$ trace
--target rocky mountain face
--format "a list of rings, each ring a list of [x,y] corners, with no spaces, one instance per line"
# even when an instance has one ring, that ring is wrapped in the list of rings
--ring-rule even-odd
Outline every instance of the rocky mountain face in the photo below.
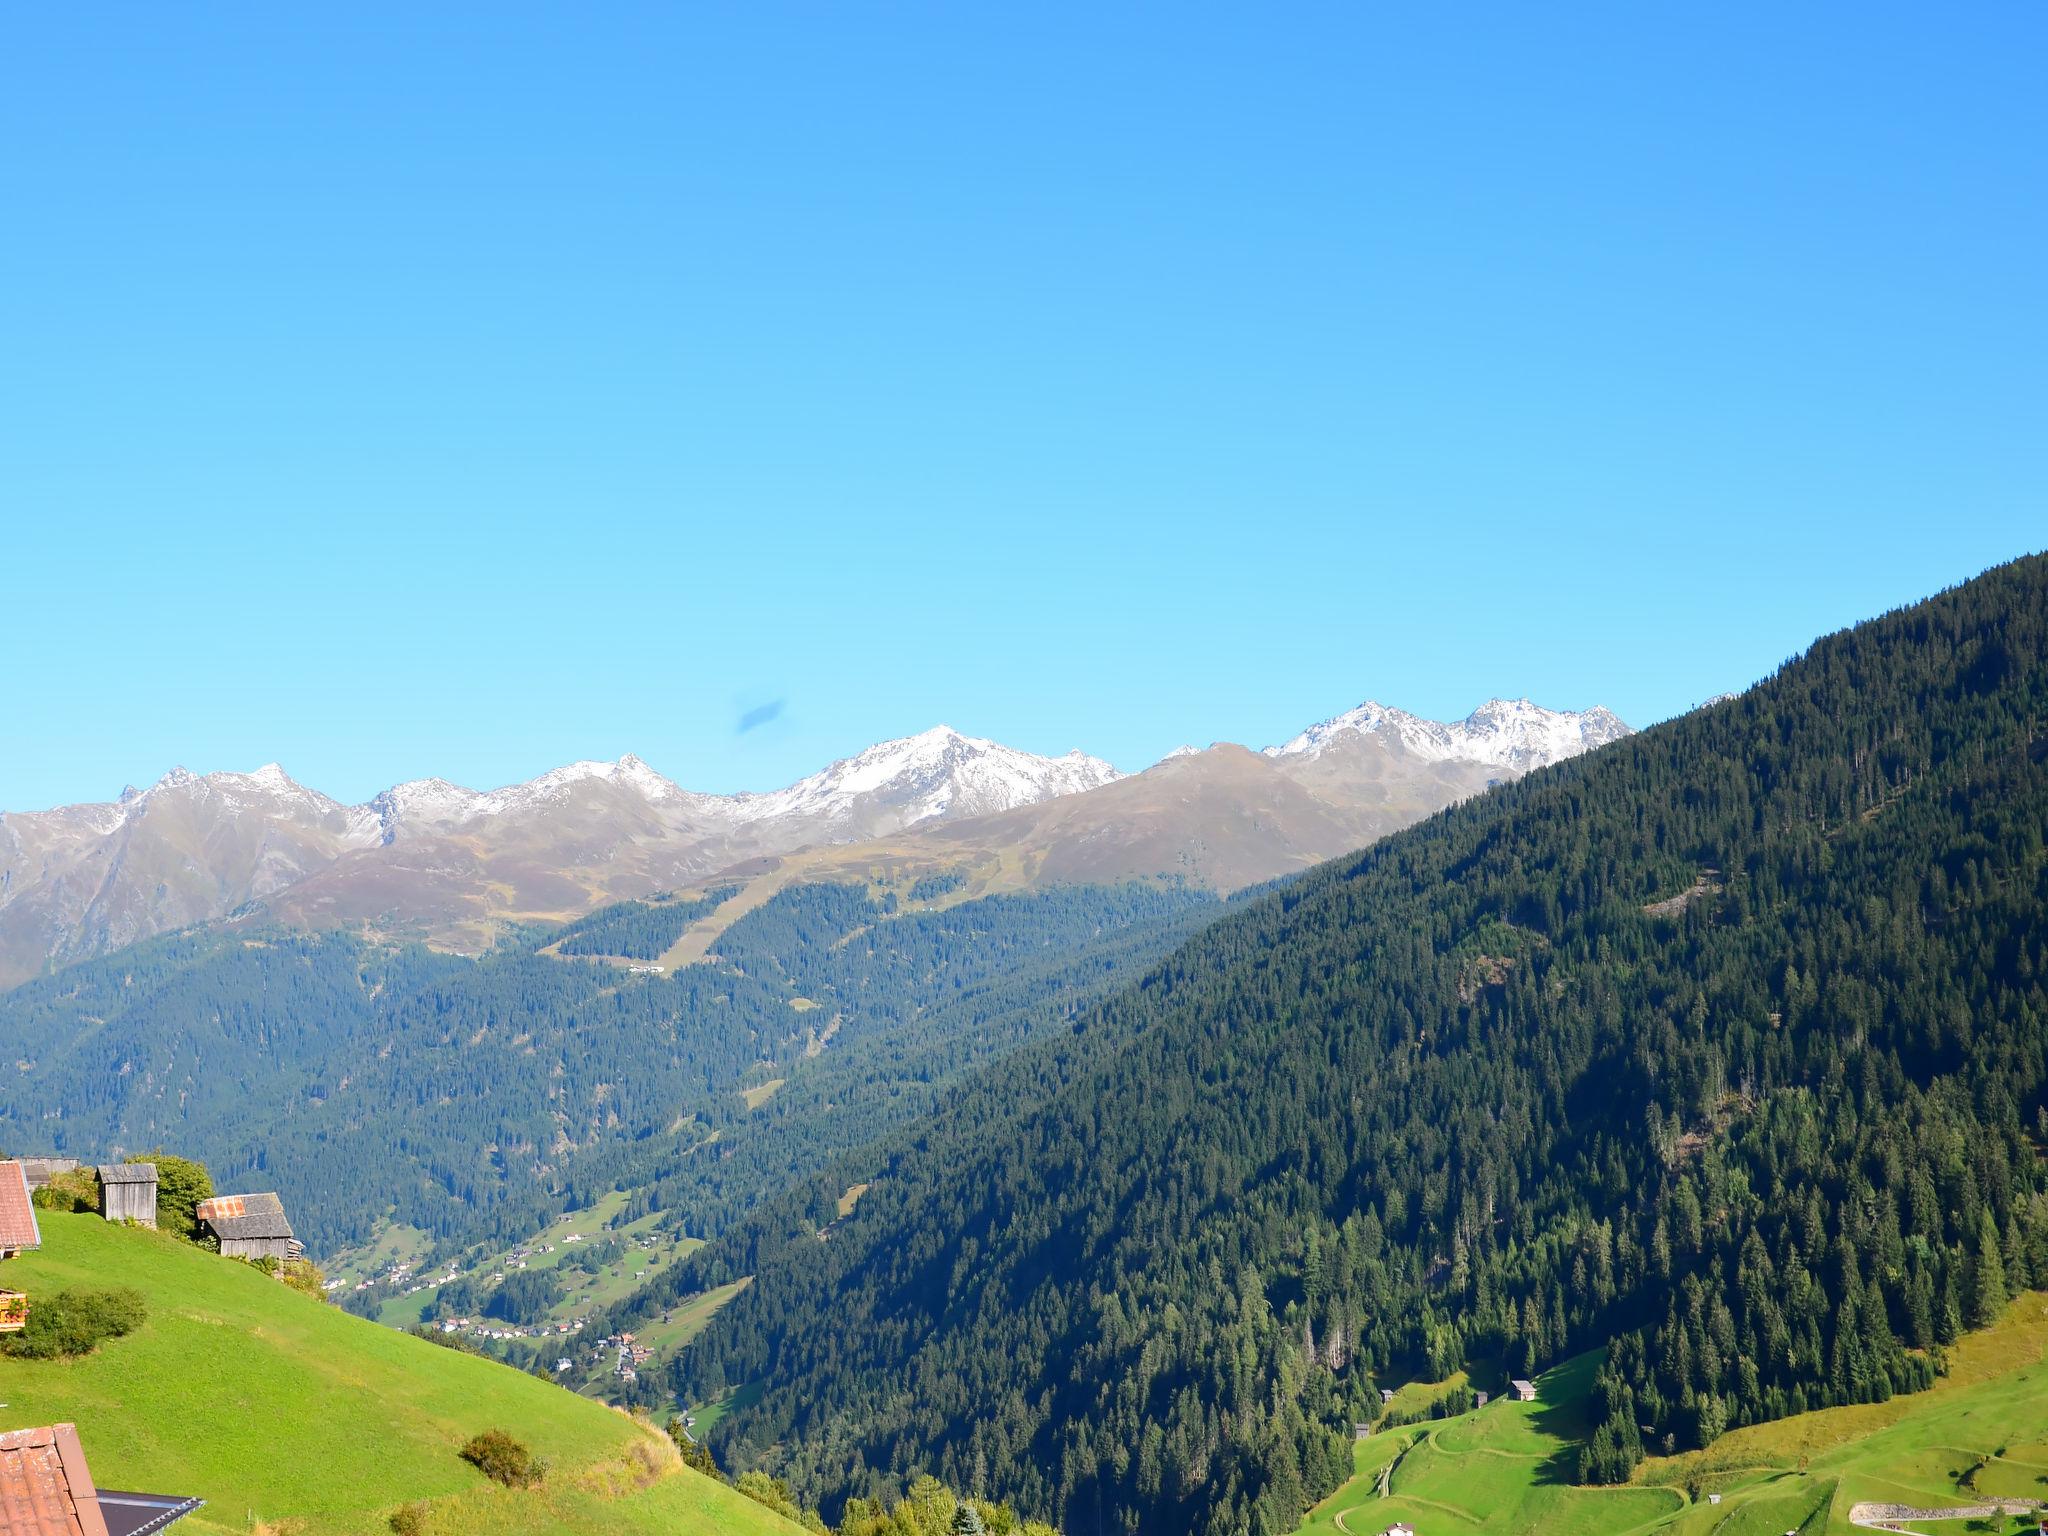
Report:
[[[1282,876],[1352,851],[1493,786],[1629,734],[1629,728],[1606,710],[1561,713],[1521,701],[1493,700],[1459,723],[1440,724],[1371,703],[1310,728],[1284,744],[1257,752],[1229,743],[1178,749],[1147,770],[1080,793],[1049,796],[990,815],[931,821],[898,835],[844,843],[822,842],[736,870],[752,882],[747,898],[732,907],[741,913],[786,884],[853,879],[907,887],[926,874],[960,874],[960,897],[1047,886],[1173,877],[1221,893]],[[697,943],[713,947],[716,933],[699,933]]]
[[[480,792],[436,778],[399,783],[364,805],[344,805],[296,783],[274,764],[250,773],[172,774],[114,802],[0,816],[0,985],[179,926],[242,915],[310,927],[354,927],[479,949],[505,921],[565,919],[603,903],[727,876],[778,884],[838,872],[957,869],[970,875],[970,889],[1168,876],[1227,891],[1341,854],[1498,781],[1627,734],[1604,709],[1572,715],[1499,699],[1449,726],[1368,703],[1259,754],[1230,745],[1181,752],[1133,777],[1081,752],[1044,758],[942,727],[873,747],[779,791],[719,796],[684,790],[637,758],[568,764],[525,783]]]
[[[347,807],[293,782],[274,764],[253,772],[197,776],[177,769],[143,792],[130,788],[114,803],[71,806],[35,815],[0,814],[0,985],[11,984],[52,964],[105,952],[162,931],[223,916],[252,901],[277,893],[353,850],[374,847],[384,835],[376,814],[367,807]]]
[[[0,985],[167,930],[248,911],[308,926],[359,925],[461,946],[482,946],[504,918],[565,918],[607,901],[686,884],[736,864],[804,846],[888,836],[934,820],[991,813],[1104,785],[1119,776],[1109,764],[1080,754],[1043,758],[942,727],[877,746],[773,793],[718,796],[685,791],[636,758],[569,764],[528,782],[481,793],[437,778],[396,784],[363,806],[346,806],[296,783],[274,763],[249,774],[172,772],[145,791],[128,790],[116,802],[0,816]]]

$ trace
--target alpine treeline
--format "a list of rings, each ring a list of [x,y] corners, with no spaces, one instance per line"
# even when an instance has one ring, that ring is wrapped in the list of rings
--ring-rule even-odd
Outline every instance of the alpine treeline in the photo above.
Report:
[[[854,1214],[819,1242],[815,1190],[788,1199],[695,1255],[684,1284],[755,1276],[679,1366],[676,1385],[697,1399],[742,1382],[759,1388],[713,1437],[731,1463],[771,1471],[823,1508],[920,1468],[1079,1530],[1278,1534],[1349,1471],[1348,1430],[1383,1381],[1438,1376],[1460,1363],[1518,1375],[1604,1345],[1603,1408],[1581,1475],[1620,1478],[1643,1452],[1696,1446],[1735,1424],[1924,1386],[1945,1341],[2048,1273],[2041,1148],[2048,1077],[2048,562],[2036,557],[1819,643],[1752,690],[1466,803],[1206,927],[1144,982],[941,1098],[928,1119],[875,1154]]]
[[[691,923],[714,912],[742,888],[731,884],[714,888],[695,898],[621,902],[606,906],[566,925],[546,941],[561,955],[604,957],[611,956],[653,962],[675,943]]]

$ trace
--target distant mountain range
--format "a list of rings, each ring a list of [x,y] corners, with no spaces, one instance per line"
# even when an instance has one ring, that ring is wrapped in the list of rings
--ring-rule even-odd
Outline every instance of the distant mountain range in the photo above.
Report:
[[[183,925],[241,917],[425,939],[450,948],[483,948],[506,920],[562,920],[606,903],[737,874],[769,892],[803,878],[888,878],[957,869],[971,894],[1055,883],[1172,877],[1227,891],[1335,856],[1503,780],[1629,734],[1606,709],[1559,713],[1522,701],[1493,700],[1459,723],[1439,724],[1370,702],[1257,754],[1229,744],[1180,751],[1136,776],[1080,752],[1045,758],[942,727],[875,746],[776,792],[711,795],[682,789],[637,758],[567,764],[526,783],[480,792],[438,778],[401,782],[362,805],[346,805],[295,782],[275,763],[249,773],[169,773],[145,790],[127,789],[116,801],[0,815],[0,986]]]

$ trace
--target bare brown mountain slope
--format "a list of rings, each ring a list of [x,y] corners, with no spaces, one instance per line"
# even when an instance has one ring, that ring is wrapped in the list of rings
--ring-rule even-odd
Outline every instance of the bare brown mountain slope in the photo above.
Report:
[[[1091,791],[988,816],[968,818],[864,843],[814,847],[722,871],[718,878],[745,880],[746,893],[694,927],[665,958],[674,966],[713,951],[721,929],[786,885],[828,880],[858,880],[905,894],[922,877],[953,873],[963,880],[941,903],[1049,885],[1174,878],[1224,893],[1283,876],[1359,848],[1518,774],[1514,767],[1417,751],[1395,734],[1343,731],[1305,751],[1259,753],[1228,743],[1170,757],[1146,771]]]
[[[949,898],[1052,884],[1172,877],[1227,892],[1352,850],[1501,780],[1628,733],[1607,711],[1569,713],[1495,699],[1458,723],[1432,722],[1369,702],[1259,754],[1229,744],[1176,754],[1133,778],[1081,753],[1041,758],[942,727],[868,749],[780,791],[714,796],[683,790],[636,758],[571,764],[522,784],[482,793],[434,778],[401,783],[362,806],[346,806],[295,783],[273,764],[252,774],[172,775],[115,803],[0,817],[0,985],[179,926],[236,917],[314,928],[342,927],[474,951],[510,921],[567,919],[609,902],[738,877],[749,890],[674,952],[682,960],[715,942],[717,925],[799,879],[865,878],[889,885],[939,871],[965,877]]]

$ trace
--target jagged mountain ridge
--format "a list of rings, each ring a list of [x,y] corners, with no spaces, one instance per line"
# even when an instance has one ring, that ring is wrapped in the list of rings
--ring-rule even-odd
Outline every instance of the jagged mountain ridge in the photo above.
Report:
[[[1596,707],[1583,712],[1549,711],[1526,700],[1489,700],[1460,722],[1448,723],[1427,720],[1373,701],[1310,727],[1284,744],[1263,749],[1267,757],[1319,756],[1346,735],[1385,736],[1398,741],[1406,752],[1428,760],[1483,763],[1527,772],[1630,735],[1630,729],[1607,709]]]
[[[0,985],[177,927],[251,912],[302,927],[350,927],[478,949],[506,919],[563,919],[610,901],[703,881],[724,872],[779,868],[802,850],[860,850],[910,839],[924,862],[957,863],[1015,843],[1024,855],[1009,884],[1173,875],[1225,890],[1330,857],[1510,775],[1627,731],[1603,709],[1578,714],[1495,700],[1455,727],[1368,705],[1323,723],[1263,757],[1234,747],[1178,756],[1135,777],[1083,752],[1043,757],[943,727],[873,746],[780,790],[716,796],[680,787],[637,757],[570,763],[525,782],[480,792],[436,777],[399,782],[362,805],[347,805],[296,782],[274,762],[249,773],[171,773],[112,802],[0,815]],[[1033,817],[1056,803],[1085,807],[1073,814]],[[1153,803],[1163,778],[1173,805]]]

